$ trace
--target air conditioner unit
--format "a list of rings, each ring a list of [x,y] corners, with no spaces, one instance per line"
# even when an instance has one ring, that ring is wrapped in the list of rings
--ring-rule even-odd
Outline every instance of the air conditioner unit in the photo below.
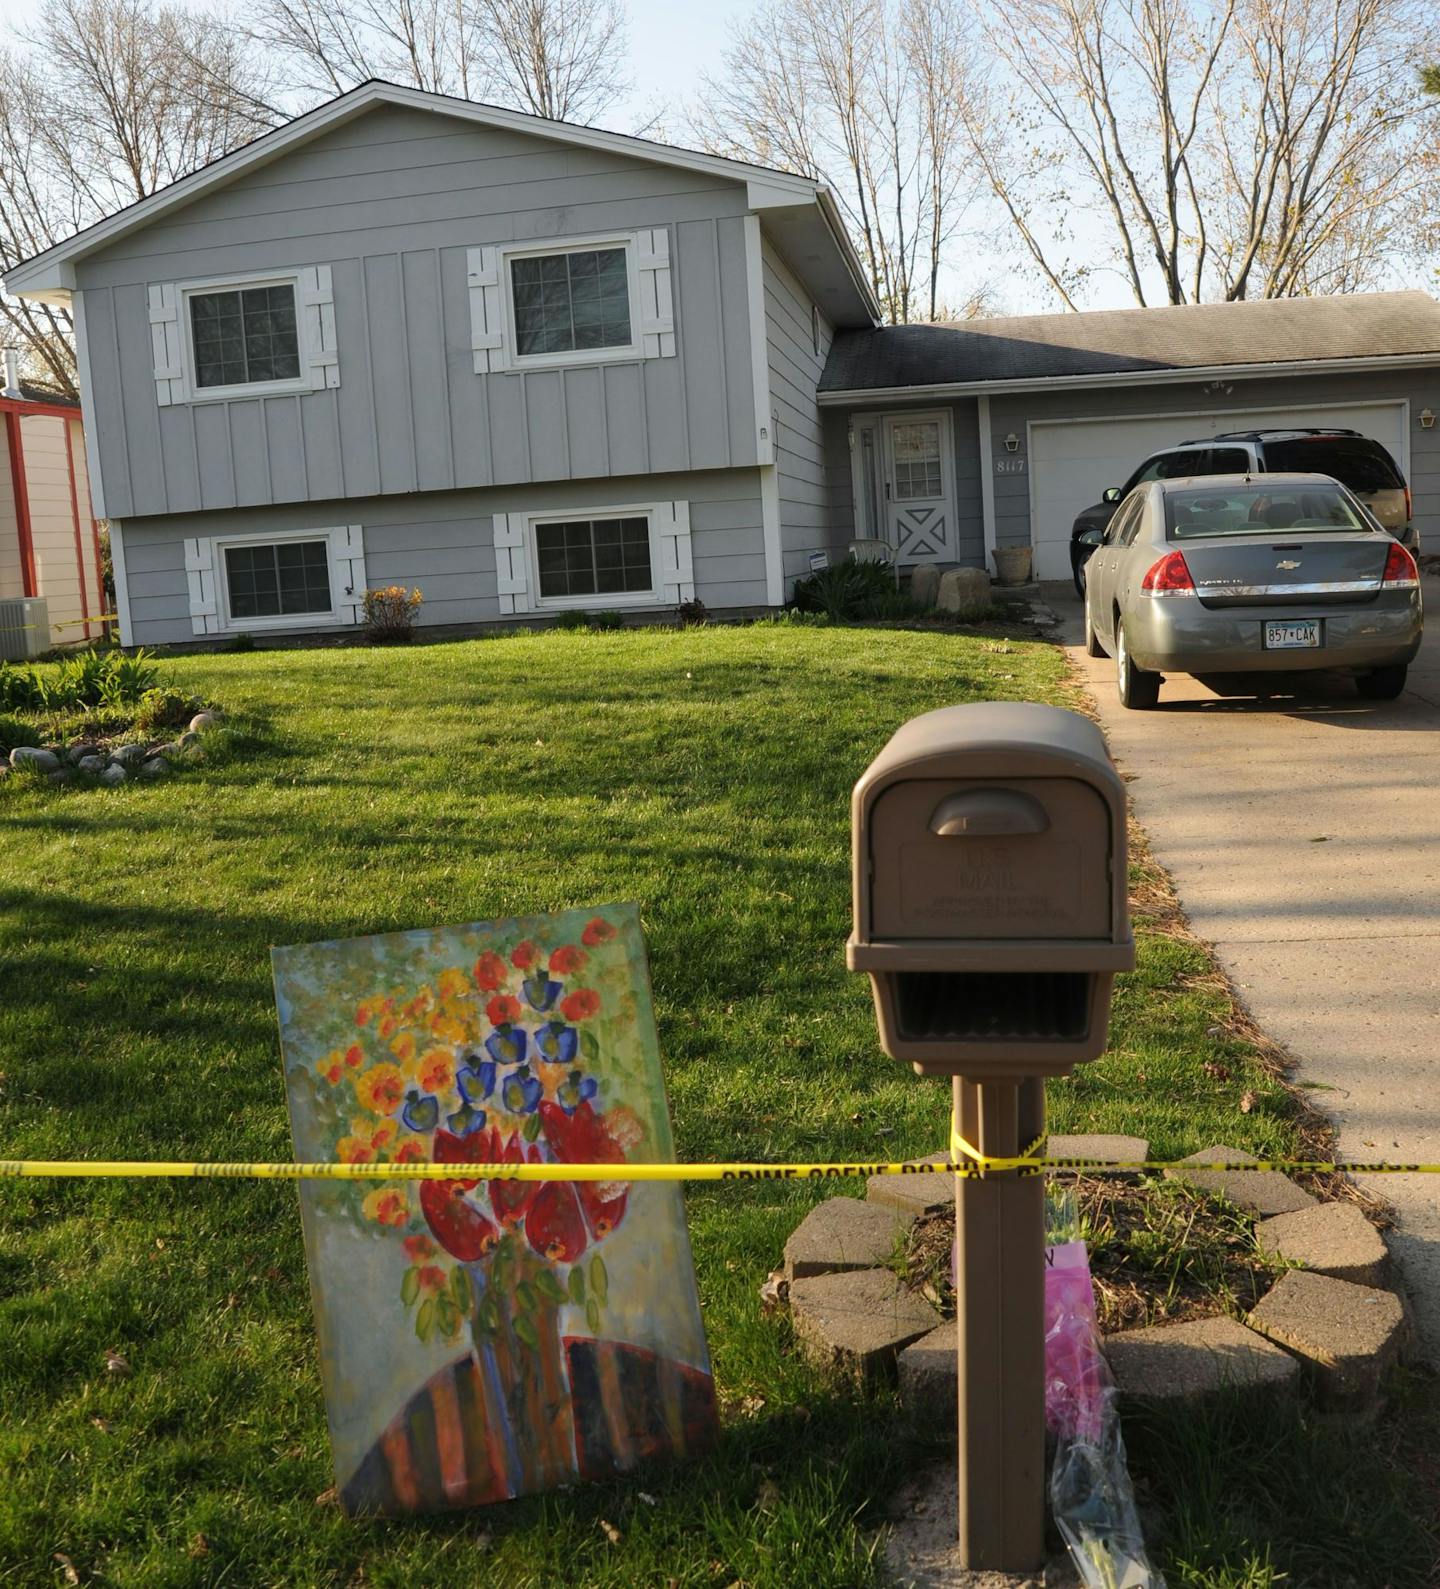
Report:
[[[51,643],[47,601],[42,597],[0,599],[0,660],[23,660],[35,657],[48,649]]]

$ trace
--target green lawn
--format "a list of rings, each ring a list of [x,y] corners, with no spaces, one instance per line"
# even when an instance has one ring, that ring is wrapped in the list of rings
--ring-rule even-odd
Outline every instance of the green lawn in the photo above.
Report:
[[[289,1158],[267,946],[634,898],[646,923],[680,1156],[762,1159],[918,1156],[944,1146],[949,1093],[879,1054],[865,983],[842,968],[849,913],[848,788],[894,727],[920,710],[989,696],[1068,700],[1059,652],[1038,643],[926,631],[759,625],[751,628],[516,636],[403,650],[287,651],[175,658],[164,671],[233,713],[235,753],[165,784],[61,791],[12,778],[0,794],[0,1157]],[[0,1193],[0,1584],[63,1583],[62,1552],[83,1581],[117,1585],[859,1585],[884,1582],[871,1541],[890,1480],[950,1440],[949,1427],[913,1428],[886,1393],[864,1395],[801,1364],[781,1323],[761,1318],[756,1291],[814,1191],[800,1186],[692,1187],[688,1212],[726,1426],[719,1452],[703,1464],[472,1515],[399,1524],[349,1522],[322,1496],[332,1483],[294,1189],[249,1183],[6,1183]],[[1181,937],[1147,932],[1139,972],[1120,987],[1112,1053],[1051,1093],[1054,1129],[1134,1130],[1169,1155],[1221,1141],[1284,1153],[1297,1144],[1292,1105],[1243,1039],[1205,1035],[1229,1010],[1202,951]],[[1243,1565],[1269,1548],[1239,1531],[1234,1558],[1167,1560],[1172,1585],[1278,1582]],[[132,1371],[107,1375],[112,1350]]]

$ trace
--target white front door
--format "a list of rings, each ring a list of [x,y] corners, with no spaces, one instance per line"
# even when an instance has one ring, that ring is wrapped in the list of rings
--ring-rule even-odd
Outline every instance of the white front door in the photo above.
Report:
[[[955,561],[959,542],[955,520],[953,462],[950,415],[943,411],[887,415],[882,418],[884,473],[884,537],[893,546],[900,564]]]

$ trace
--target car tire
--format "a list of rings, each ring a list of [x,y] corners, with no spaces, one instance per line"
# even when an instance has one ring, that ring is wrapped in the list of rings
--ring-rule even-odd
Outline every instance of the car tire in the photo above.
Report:
[[[1363,698],[1373,700],[1394,700],[1401,694],[1405,686],[1408,670],[1407,664],[1380,668],[1358,676],[1355,681],[1358,692]]]
[[[1087,603],[1084,618],[1085,648],[1086,655],[1091,658],[1101,658],[1108,654],[1105,650],[1091,622]]]
[[[1125,643],[1123,620],[1117,617],[1115,625],[1115,656],[1117,679],[1117,692],[1122,705],[1129,709],[1146,710],[1157,706],[1162,677],[1159,673],[1141,669],[1135,667]]]
[[[1084,562],[1077,562],[1073,564],[1072,571],[1073,582],[1078,596],[1083,602],[1086,592],[1086,568],[1088,560]]]

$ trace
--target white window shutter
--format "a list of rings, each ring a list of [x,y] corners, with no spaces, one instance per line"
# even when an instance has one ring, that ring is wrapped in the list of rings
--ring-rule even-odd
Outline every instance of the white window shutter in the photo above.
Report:
[[[475,372],[482,374],[505,369],[504,323],[499,250],[495,245],[467,249],[467,280],[469,291],[472,346]]]
[[[636,245],[640,307],[640,330],[643,356],[647,358],[675,356],[676,351],[670,269],[668,229],[640,230],[636,235]]]
[[[655,582],[658,597],[665,605],[677,605],[695,597],[689,506],[686,499],[658,505],[655,515],[660,564]]]
[[[526,519],[524,514],[496,514],[493,521],[498,603],[500,612],[507,615],[529,611],[532,605],[528,579],[528,548],[526,544]]]
[[[208,538],[189,538],[184,541],[184,552],[192,630],[194,634],[201,635],[219,632],[221,626],[212,541]]]
[[[359,623],[363,617],[363,597],[367,587],[364,561],[362,525],[354,524],[335,527],[330,530],[332,576],[337,583],[333,598],[342,622]]]
[[[185,381],[179,317],[179,295],[173,283],[149,285],[149,319],[152,331],[152,344],[157,403],[163,407],[186,401]]]
[[[302,269],[299,274],[298,305],[308,375],[313,390],[338,387],[340,383],[331,266],[322,265]]]

